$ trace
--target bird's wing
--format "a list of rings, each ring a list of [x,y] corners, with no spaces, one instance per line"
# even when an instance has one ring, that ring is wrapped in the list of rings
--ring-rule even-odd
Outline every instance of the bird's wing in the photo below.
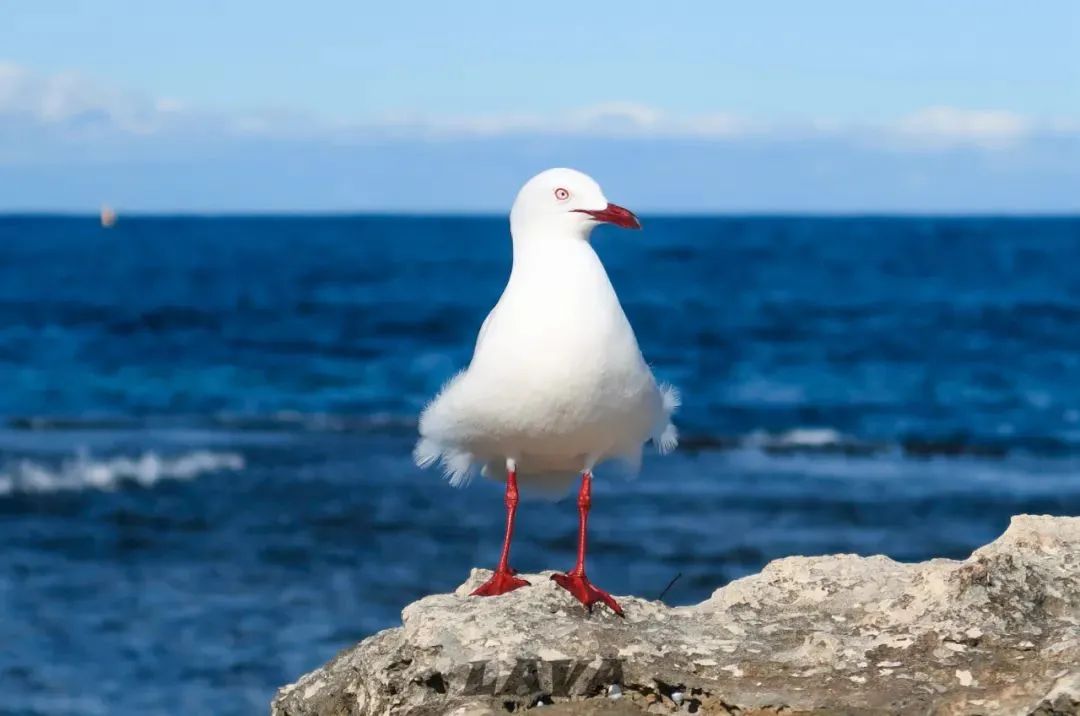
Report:
[[[497,303],[496,305],[489,313],[485,319],[479,331],[474,349],[474,357],[479,350],[498,310],[499,307]]]

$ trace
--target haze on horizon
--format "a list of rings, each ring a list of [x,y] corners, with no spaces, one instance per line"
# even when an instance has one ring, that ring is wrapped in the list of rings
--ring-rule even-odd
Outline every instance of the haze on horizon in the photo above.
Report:
[[[42,1],[7,7],[0,31],[0,211],[94,212],[104,202],[123,212],[505,212],[522,180],[547,166],[575,166],[599,178],[610,195],[644,213],[1072,213],[1080,207],[1080,5],[1054,0],[1033,9],[999,1],[937,4],[925,0],[889,7],[834,0],[809,6],[767,1],[748,8],[693,1],[662,10],[649,3],[506,5],[493,2],[365,7],[342,0],[325,0],[305,7],[245,0],[150,6],[129,0]]]

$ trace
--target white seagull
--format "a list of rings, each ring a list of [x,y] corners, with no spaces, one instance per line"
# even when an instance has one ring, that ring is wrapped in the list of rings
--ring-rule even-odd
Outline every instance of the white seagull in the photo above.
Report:
[[[675,389],[658,384],[640,352],[637,340],[602,264],[590,243],[591,230],[601,222],[637,230],[641,225],[634,213],[607,201],[597,182],[579,171],[557,167],[532,177],[518,193],[510,214],[514,259],[508,283],[480,330],[469,367],[451,379],[421,414],[414,458],[422,468],[440,461],[453,486],[465,484],[477,465],[485,476],[500,480],[505,469],[507,519],[504,543],[494,576],[472,594],[482,596],[499,595],[528,584],[509,567],[509,552],[518,500],[518,482],[548,492],[567,489],[580,472],[578,556],[574,570],[551,577],[587,607],[602,601],[620,616],[623,611],[608,593],[593,586],[585,575],[586,528],[593,468],[605,460],[619,460],[635,472],[640,466],[643,444],[651,439],[663,454],[675,448],[678,434],[670,419],[679,401]]]

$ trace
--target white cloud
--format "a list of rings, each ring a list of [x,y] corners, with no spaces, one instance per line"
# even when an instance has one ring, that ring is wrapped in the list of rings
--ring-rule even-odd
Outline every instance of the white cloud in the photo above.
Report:
[[[610,121],[625,122],[636,127],[649,127],[659,125],[664,119],[664,114],[659,110],[644,104],[629,102],[609,102],[595,105],[578,110],[571,115],[575,120],[588,124]]]
[[[186,105],[179,100],[171,98],[159,98],[154,103],[155,110],[162,113],[172,113],[181,112],[187,109]]]
[[[685,115],[675,115],[647,105],[629,102],[610,102],[550,115],[517,113],[462,116],[432,116],[403,114],[385,115],[365,124],[341,125],[341,129],[395,136],[450,137],[475,137],[526,134],[667,138],[726,139],[796,139],[832,138],[856,140],[875,146],[911,150],[936,150],[962,146],[990,149],[1007,148],[1040,133],[1080,133],[1080,120],[1037,120],[1008,111],[937,106],[924,108],[894,120],[870,124],[860,124],[820,118],[778,121],[726,112]]]
[[[770,130],[768,123],[730,113],[711,113],[680,117],[646,105],[628,102],[610,102],[580,109],[569,115],[568,129],[586,132],[624,132],[639,135],[670,136],[684,136],[720,138],[744,136]]]
[[[41,74],[11,63],[0,63],[0,114],[21,116],[48,125],[72,125],[99,122],[133,133],[146,133],[154,130],[160,113],[155,104],[134,93],[126,93],[114,88],[98,84],[75,73]]]
[[[123,135],[149,135],[186,130],[200,136],[327,139],[361,141],[384,138],[445,138],[505,136],[522,134],[619,138],[688,138],[722,140],[757,139],[845,139],[903,151],[929,151],[966,146],[989,150],[1011,147],[1041,133],[1080,134],[1080,119],[1037,120],[1004,110],[936,106],[924,108],[895,120],[870,126],[817,118],[781,122],[729,112],[678,115],[641,103],[626,101],[605,102],[558,113],[505,113],[458,116],[431,116],[419,114],[390,114],[362,121],[331,120],[300,112],[278,110],[220,114],[194,108],[175,98],[152,97],[107,86],[76,73],[40,74],[15,64],[0,62],[0,118],[14,117],[77,136],[94,129],[112,130]]]
[[[767,124],[729,113],[715,113],[680,117],[644,104],[629,102],[606,102],[554,114],[511,113],[459,116],[434,116],[410,114],[385,114],[372,121],[352,126],[356,131],[365,129],[397,135],[438,137],[459,136],[496,136],[520,134],[572,135],[618,137],[693,137],[714,138],[743,136],[767,131]]]
[[[64,136],[80,136],[95,130],[113,131],[121,134],[146,136],[178,131],[194,132],[203,135],[221,135],[294,136],[328,129],[329,123],[320,122],[302,113],[279,111],[256,111],[230,114],[211,112],[190,106],[181,100],[169,97],[153,97],[112,87],[73,72],[42,74],[10,62],[0,62],[0,118],[13,118],[58,131]]]
[[[892,128],[899,137],[935,146],[971,145],[989,148],[1008,146],[1027,137],[1038,128],[1032,120],[1012,112],[1001,110],[975,110],[944,106],[935,106],[922,109],[899,120]]]

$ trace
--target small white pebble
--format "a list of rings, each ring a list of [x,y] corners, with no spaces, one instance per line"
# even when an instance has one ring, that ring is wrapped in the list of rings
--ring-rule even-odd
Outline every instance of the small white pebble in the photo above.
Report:
[[[684,697],[683,693],[679,691],[674,691],[676,692],[672,692],[671,697],[672,701],[676,704],[681,704]]]
[[[867,680],[864,676],[850,676],[849,678],[852,682],[860,684],[864,684]]]
[[[879,674],[883,676],[887,676],[893,673],[893,669],[887,668],[883,668],[879,669]]]
[[[890,668],[896,668],[902,666],[902,662],[896,661],[882,661],[877,663],[877,667]]]
[[[616,700],[622,697],[623,693],[621,687],[617,684],[611,684],[608,689],[608,695],[609,699]]]
[[[968,638],[973,639],[978,639],[982,637],[983,633],[978,627],[973,627],[966,630],[965,634]]]
[[[972,685],[975,682],[969,670],[956,670],[955,674],[961,686],[967,687]]]
[[[952,651],[957,652],[961,652],[966,650],[966,646],[962,644],[957,643],[953,642],[945,642],[944,647]]]

